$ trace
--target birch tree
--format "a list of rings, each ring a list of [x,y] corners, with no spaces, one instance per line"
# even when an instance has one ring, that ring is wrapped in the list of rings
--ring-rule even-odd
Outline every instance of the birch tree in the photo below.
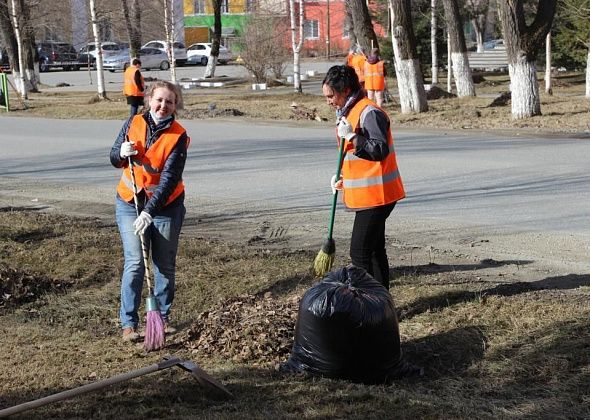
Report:
[[[166,39],[166,45],[167,53],[170,65],[170,70],[171,82],[176,84],[176,67],[174,47],[175,22],[174,19],[173,3],[172,0],[164,0],[163,4],[164,6],[164,24]]]
[[[438,62],[437,39],[437,25],[438,27],[437,18],[437,0],[431,0],[431,60],[431,85],[434,86],[438,84]]]
[[[549,95],[553,95],[552,86],[552,76],[551,71],[552,61],[551,52],[552,48],[551,41],[551,31],[546,36],[545,60],[545,92]]]
[[[17,45],[18,66],[19,70],[18,74],[14,75],[14,79],[17,86],[16,86],[23,100],[28,99],[27,86],[25,82],[24,60],[23,45],[21,33],[21,25],[17,5],[17,0],[11,0],[11,15],[13,27]]]
[[[89,5],[91,17],[93,37],[97,53],[96,61],[97,81],[97,85],[98,97],[101,99],[107,99],[104,77],[103,62],[102,49],[96,9],[95,0],[89,0]]]
[[[451,57],[453,68],[454,79],[457,90],[457,96],[462,97],[475,96],[475,90],[471,71],[469,63],[461,15],[460,16],[457,0],[443,0],[443,3],[447,25],[448,36],[451,44]]]
[[[210,78],[214,77],[216,67],[219,55],[219,50],[222,30],[221,13],[221,8],[222,0],[213,0],[214,20],[214,27],[212,43],[210,56],[207,62],[207,65],[205,69],[204,76],[206,78]]]
[[[522,119],[541,114],[539,89],[536,71],[536,58],[545,38],[551,27],[556,9],[556,0],[539,0],[537,4],[537,10],[531,23],[527,25],[525,17],[523,0],[498,0],[499,14],[502,26],[504,42],[507,52],[511,91],[512,119]]]
[[[389,5],[391,13],[392,41],[394,56],[394,61],[400,100],[401,112],[405,114],[415,112],[424,112],[428,110],[428,106],[423,81],[423,77],[417,52],[415,39],[411,17],[411,9],[410,0],[389,0]]]
[[[347,4],[349,5],[350,9],[355,37],[357,42],[366,53],[370,52],[372,48],[379,48],[378,40],[374,30],[371,18],[366,0],[347,0]]]
[[[291,39],[293,55],[293,69],[294,91],[301,93],[302,89],[300,74],[301,73],[300,64],[300,51],[303,44],[304,32],[304,0],[299,0],[298,3],[297,19],[295,15],[295,0],[289,0],[290,12],[290,23]],[[297,33],[299,33],[299,36],[297,40]]]

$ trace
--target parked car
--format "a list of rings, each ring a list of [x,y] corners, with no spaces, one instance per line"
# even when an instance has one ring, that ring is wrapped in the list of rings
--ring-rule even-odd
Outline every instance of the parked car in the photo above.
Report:
[[[154,48],[141,48],[139,51],[139,58],[142,63],[142,69],[148,70],[153,69],[167,70],[170,67],[167,54],[166,53]],[[125,50],[115,56],[111,56],[103,59],[103,68],[112,72],[119,70],[125,70],[130,64],[131,60],[129,54],[129,50]]]
[[[174,56],[176,65],[181,66],[185,65],[187,61],[187,51],[184,44],[180,42],[173,42]],[[149,42],[142,46],[142,48],[155,48],[167,54],[167,42],[160,40],[154,40]]]
[[[207,65],[211,53],[212,43],[195,43],[187,48],[187,64],[192,65]],[[220,45],[218,60],[218,64],[226,64],[230,61],[233,60],[233,56],[230,50],[224,46]]]
[[[504,47],[504,44],[503,39],[494,39],[484,42],[483,47],[484,45],[484,50],[489,50],[491,49]]]
[[[81,65],[89,65],[94,68],[98,54],[98,50],[95,43],[91,42],[81,48],[78,52],[78,60]],[[125,49],[119,44],[114,42],[106,41],[101,43],[101,49],[103,57],[103,62],[105,58],[111,56],[118,55]]]
[[[80,64],[78,60],[78,55],[73,46],[69,43],[57,41],[42,41],[37,44],[37,49],[39,57],[39,72],[46,72],[53,68],[62,68],[67,71],[70,70],[77,70],[80,68]]]

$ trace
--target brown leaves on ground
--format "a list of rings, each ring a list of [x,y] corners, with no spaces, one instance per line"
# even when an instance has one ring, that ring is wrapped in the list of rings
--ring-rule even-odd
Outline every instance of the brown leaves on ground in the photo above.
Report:
[[[183,339],[184,345],[200,356],[227,359],[240,363],[248,363],[254,365],[271,365],[285,360],[290,353],[294,335],[294,328],[298,312],[299,296],[283,297],[277,297],[268,293],[258,296],[248,295],[231,298],[221,303],[211,310],[200,314]]]
[[[0,267],[0,309],[15,307],[25,303],[35,301],[41,296],[49,292],[58,292],[63,291],[71,285],[71,282],[53,279],[45,275],[38,275],[26,273],[6,266],[3,263]]]

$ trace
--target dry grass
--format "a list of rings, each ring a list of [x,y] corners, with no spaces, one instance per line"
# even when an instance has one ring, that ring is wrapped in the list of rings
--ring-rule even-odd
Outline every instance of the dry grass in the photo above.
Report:
[[[13,270],[68,283],[67,292],[50,290],[31,301],[0,309],[0,330],[3,356],[0,360],[0,407],[10,406],[149,365],[169,353],[194,360],[226,385],[236,398],[227,401],[203,389],[185,371],[168,370],[24,413],[21,418],[324,418],[590,418],[590,328],[589,279],[582,276],[548,278],[522,285],[480,281],[472,271],[434,271],[428,266],[400,268],[395,274],[391,290],[398,307],[404,351],[409,358],[425,366],[426,376],[418,382],[401,381],[389,386],[368,386],[332,380],[283,377],[274,371],[271,359],[239,362],[229,354],[195,353],[181,333],[172,339],[165,351],[147,354],[140,349],[120,342],[117,326],[118,285],[121,263],[121,251],[115,227],[90,219],[80,219],[5,208],[0,214],[0,255],[3,263]],[[226,299],[244,295],[271,296],[279,306],[300,295],[314,282],[309,273],[315,252],[268,251],[246,246],[183,236],[178,263],[178,290],[174,311],[176,321],[185,331],[194,327],[200,313],[220,307]],[[260,343],[238,330],[239,346],[227,346],[228,351],[240,352],[246,346]],[[273,317],[267,316],[268,330],[273,328]],[[2,277],[3,288],[11,280]]]
[[[477,98],[441,99],[429,101],[430,111],[423,113],[406,115],[401,113],[398,102],[384,105],[394,122],[394,128],[422,128],[431,129],[488,130],[492,129],[517,131],[521,133],[552,132],[588,135],[590,131],[590,100],[584,97],[585,79],[583,74],[575,73],[559,74],[555,76],[553,83],[554,96],[545,95],[543,78],[540,73],[541,108],[543,115],[514,122],[511,118],[510,105],[498,107],[489,107],[495,97],[508,90],[509,78],[503,74],[483,74],[484,80],[476,85]],[[276,87],[266,91],[252,92],[246,83],[217,90],[207,89],[185,91],[185,110],[180,116],[184,119],[196,119],[220,117],[270,121],[298,120],[290,105],[295,102],[309,109],[316,108],[318,116],[326,122],[312,121],[316,124],[332,124],[333,114],[320,96],[307,93],[295,95],[289,87]],[[124,119],[128,114],[128,106],[120,93],[111,93],[108,101],[96,101],[94,92],[31,93],[27,111],[19,110],[19,102],[12,100],[12,104],[16,109],[11,115],[47,117],[51,118]],[[215,104],[217,112],[213,114],[207,111],[211,104]],[[439,84],[442,88],[446,87],[444,76]],[[395,80],[389,80],[389,86],[396,86]]]

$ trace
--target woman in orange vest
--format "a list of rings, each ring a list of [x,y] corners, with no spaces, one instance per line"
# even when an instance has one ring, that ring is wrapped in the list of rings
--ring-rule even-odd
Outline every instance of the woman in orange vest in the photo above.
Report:
[[[141,62],[138,58],[134,58],[131,63],[131,65],[126,68],[124,74],[124,79],[123,92],[126,97],[127,102],[130,106],[130,115],[132,116],[137,114],[140,107],[144,106],[144,95],[145,85],[143,76],[140,71],[141,66]]]
[[[123,245],[124,263],[121,285],[120,320],[124,341],[136,341],[139,337],[138,330],[139,324],[138,309],[140,304],[144,275],[144,267],[139,235],[143,235],[151,245],[151,258],[154,269],[154,292],[160,312],[166,324],[166,332],[170,333],[175,330],[169,323],[169,316],[175,290],[175,269],[179,235],[185,217],[183,172],[190,140],[185,130],[175,119],[176,108],[181,101],[181,92],[177,85],[164,81],[157,81],[151,87],[148,94],[149,110],[143,114],[131,116],[123,126],[110,152],[110,160],[113,166],[122,169],[122,175],[117,188],[116,205],[116,219]],[[133,162],[133,169],[140,205],[138,217],[135,210],[132,179],[128,164],[130,156]]]
[[[389,265],[385,245],[385,223],[397,202],[405,197],[404,189],[398,169],[389,118],[385,112],[373,102],[366,98],[354,69],[348,66],[334,66],[328,70],[323,82],[323,92],[328,104],[336,110],[338,121],[337,132],[338,142],[345,141],[344,155],[341,179],[337,180],[333,176],[331,184],[333,189],[342,190],[345,206],[356,213],[351,237],[350,256],[353,264],[363,268],[385,287],[389,289]]]
[[[384,62],[379,57],[378,49],[374,48],[364,65],[365,88],[368,98],[374,101],[381,108],[383,104],[383,96],[385,88],[385,73]]]

